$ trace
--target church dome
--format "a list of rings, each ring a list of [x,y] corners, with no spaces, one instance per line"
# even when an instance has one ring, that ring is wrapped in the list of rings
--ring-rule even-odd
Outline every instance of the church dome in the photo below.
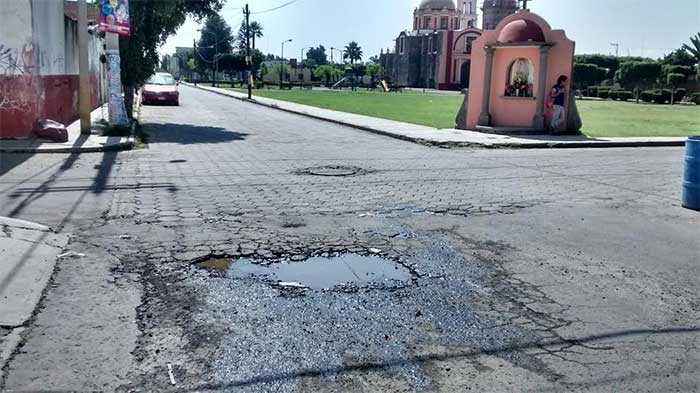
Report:
[[[419,8],[421,10],[425,10],[429,9],[436,10],[441,10],[445,8],[452,10],[457,10],[453,0],[424,0],[420,3]]]
[[[498,38],[498,42],[504,43],[519,42],[544,42],[545,38],[543,30],[536,23],[529,20],[514,20],[506,25],[502,30]]]

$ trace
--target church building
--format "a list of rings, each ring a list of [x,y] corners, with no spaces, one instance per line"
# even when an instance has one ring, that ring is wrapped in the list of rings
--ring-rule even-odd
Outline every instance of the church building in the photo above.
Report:
[[[477,0],[458,0],[458,7],[453,0],[423,0],[413,13],[413,30],[401,32],[395,41],[395,48],[380,55],[380,64],[384,67],[386,79],[394,85],[400,86],[433,88],[443,90],[457,90],[469,87],[472,44],[481,34],[482,30],[477,27]],[[484,29],[492,29],[505,17],[516,12],[518,8],[517,0],[484,0],[482,8]]]

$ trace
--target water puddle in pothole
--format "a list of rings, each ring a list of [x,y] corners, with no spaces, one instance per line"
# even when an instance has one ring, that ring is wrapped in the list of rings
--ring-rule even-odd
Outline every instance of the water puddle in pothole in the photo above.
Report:
[[[394,287],[401,287],[412,278],[411,272],[405,267],[394,261],[376,256],[365,256],[354,254],[344,254],[339,256],[329,257],[314,257],[298,262],[283,262],[264,265],[249,259],[232,260],[223,258],[211,259],[198,263],[197,266],[211,270],[222,271],[226,272],[229,277],[241,279],[252,278],[259,278],[275,284],[291,287],[304,287],[317,290],[330,289],[341,286],[365,287],[369,286]]]

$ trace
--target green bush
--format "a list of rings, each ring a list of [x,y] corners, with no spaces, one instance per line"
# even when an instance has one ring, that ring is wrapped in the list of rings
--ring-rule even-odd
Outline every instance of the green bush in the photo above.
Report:
[[[698,105],[700,105],[700,93],[693,93],[691,96],[691,101]]]
[[[629,91],[617,91],[617,99],[621,100],[622,101],[627,101],[633,99],[635,96],[633,92]]]
[[[618,92],[620,91],[614,90],[610,90],[608,94],[609,99],[614,100],[618,100]]]
[[[610,90],[603,90],[599,89],[598,92],[597,96],[604,99],[608,99],[610,96]]]
[[[588,95],[591,97],[601,97],[601,93],[608,92],[612,90],[610,87],[602,86],[592,86],[588,88]]]
[[[664,90],[656,90],[654,95],[653,102],[654,102],[658,104],[664,104],[671,101],[671,91],[667,89],[662,89]]]
[[[687,93],[687,90],[684,88],[678,88],[676,89],[675,90],[675,96],[674,98],[676,102],[683,100]]]
[[[640,99],[645,102],[650,103],[654,101],[654,96],[656,93],[656,91],[652,90],[647,90],[640,93]]]

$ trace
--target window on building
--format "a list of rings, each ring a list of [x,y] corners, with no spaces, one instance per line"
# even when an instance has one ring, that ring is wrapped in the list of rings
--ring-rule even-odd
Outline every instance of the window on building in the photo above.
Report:
[[[418,30],[419,28],[419,18],[415,18],[414,23],[414,30]]]
[[[428,41],[428,49],[430,53],[435,53],[436,51],[435,39],[431,36]]]
[[[405,37],[401,37],[399,41],[399,53],[402,54],[404,53],[405,49]]]
[[[431,29],[431,18],[430,16],[426,16],[424,19],[424,23],[423,28],[426,29]]]
[[[465,53],[471,54],[472,53],[473,43],[473,41],[477,38],[473,37],[468,37],[466,38]]]
[[[508,82],[506,86],[505,96],[514,97],[533,97],[533,91],[534,69],[532,62],[530,60],[523,58],[519,58],[512,63],[508,70]]]
[[[440,20],[440,29],[443,30],[447,30],[449,27],[449,18],[445,16],[442,16]]]

